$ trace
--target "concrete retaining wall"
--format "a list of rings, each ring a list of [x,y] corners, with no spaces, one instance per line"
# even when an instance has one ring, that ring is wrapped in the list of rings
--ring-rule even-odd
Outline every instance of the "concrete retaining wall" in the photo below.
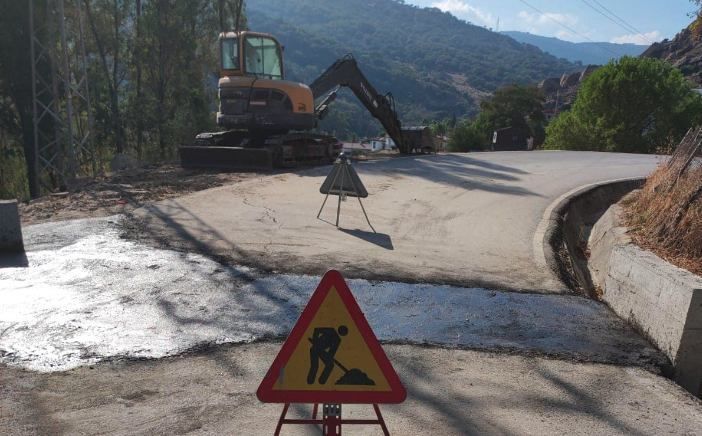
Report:
[[[593,282],[603,290],[602,299],[621,317],[632,323],[670,358],[674,367],[673,379],[697,397],[702,397],[702,278],[668,263],[653,254],[633,244],[620,223],[621,206],[613,205],[594,226],[589,238],[590,258],[589,268]]]
[[[0,200],[0,253],[15,253],[24,251],[23,241],[17,201],[13,200],[12,201]]]

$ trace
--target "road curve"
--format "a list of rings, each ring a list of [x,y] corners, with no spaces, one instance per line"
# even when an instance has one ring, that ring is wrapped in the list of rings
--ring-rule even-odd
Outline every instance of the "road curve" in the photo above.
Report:
[[[580,186],[612,179],[646,176],[663,160],[658,156],[588,152],[541,151],[434,155],[379,160],[354,164],[370,195],[363,203],[377,234],[370,229],[356,200],[351,198],[342,203],[340,229],[335,228],[336,198],[332,197],[319,220],[315,218],[323,199],[318,190],[330,168],[322,167],[289,174],[267,176],[158,203],[137,211],[139,238],[150,236],[170,246],[225,256],[234,262],[272,271],[296,273],[319,274],[330,268],[339,269],[349,277],[416,282],[426,282],[540,293],[563,293],[569,291],[534,254],[533,238],[545,209],[561,195]]]

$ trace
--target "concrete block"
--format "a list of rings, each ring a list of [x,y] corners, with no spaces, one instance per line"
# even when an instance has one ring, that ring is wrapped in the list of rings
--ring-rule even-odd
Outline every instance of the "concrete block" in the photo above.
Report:
[[[590,264],[591,274],[595,283],[603,289],[603,300],[621,317],[629,321],[669,357],[674,367],[674,377],[677,383],[698,397],[702,397],[702,278],[669,263],[631,243],[620,224],[621,207],[613,205],[594,226],[589,242],[591,255]]]
[[[0,252],[11,253],[24,252],[23,240],[19,215],[18,205],[16,200],[0,200]]]

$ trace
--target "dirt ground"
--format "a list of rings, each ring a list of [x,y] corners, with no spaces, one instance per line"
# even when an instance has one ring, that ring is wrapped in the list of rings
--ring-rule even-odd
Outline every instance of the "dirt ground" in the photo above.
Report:
[[[250,173],[182,169],[177,163],[165,165],[154,165],[132,170],[127,170],[91,179],[79,180],[71,191],[48,195],[20,205],[20,212],[23,225],[28,225],[46,222],[82,218],[107,216],[129,212],[148,203],[159,201],[190,193],[241,181],[260,174]]]
[[[436,434],[522,434],[695,435],[702,427],[702,404],[669,381],[639,368],[597,364],[584,364],[540,358],[405,345],[386,345],[385,349],[409,393],[404,404],[380,406],[392,434],[407,435]],[[255,395],[256,388],[281,345],[275,343],[222,346],[195,354],[157,360],[106,363],[59,373],[38,373],[0,366],[0,427],[6,435],[64,434],[167,435],[189,434],[246,435],[272,434],[283,405],[259,403]],[[373,418],[372,407],[344,405],[345,418]],[[345,434],[360,435],[381,434],[377,426],[355,426],[343,429]],[[309,426],[288,426],[282,434],[319,434],[319,430]],[[308,417],[312,407],[308,405],[292,405],[291,417]]]

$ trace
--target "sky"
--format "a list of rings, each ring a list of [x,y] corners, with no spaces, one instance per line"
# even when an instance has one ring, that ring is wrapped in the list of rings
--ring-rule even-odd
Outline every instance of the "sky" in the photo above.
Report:
[[[481,26],[496,29],[499,20],[499,31],[515,30],[528,32],[539,35],[554,37],[573,42],[597,42],[634,43],[648,45],[666,38],[670,39],[692,21],[689,15],[695,8],[689,0],[488,0],[405,0],[406,3],[424,7],[435,7],[451,13],[459,18]]]

